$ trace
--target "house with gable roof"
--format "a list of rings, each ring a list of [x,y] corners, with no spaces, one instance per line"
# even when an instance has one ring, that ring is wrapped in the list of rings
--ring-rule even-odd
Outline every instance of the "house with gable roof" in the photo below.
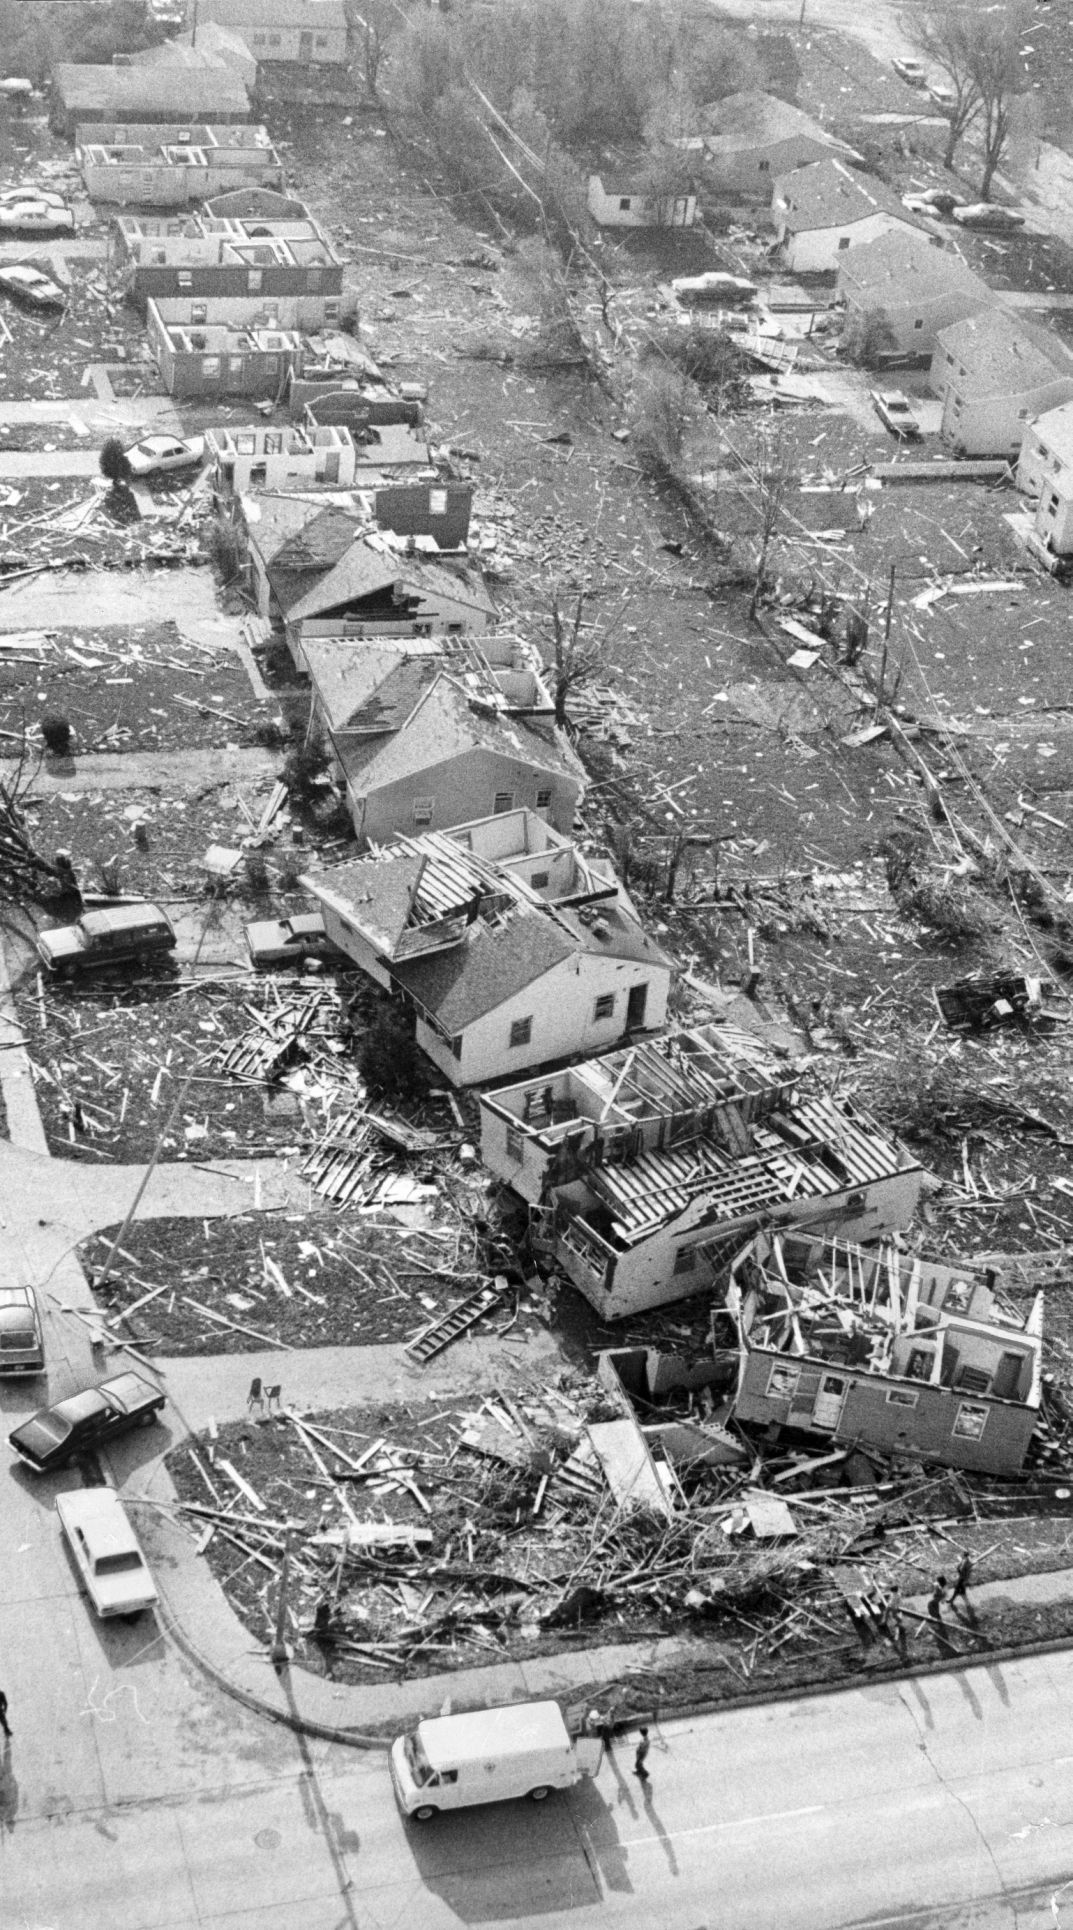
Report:
[[[526,807],[564,833],[569,832],[584,786],[584,766],[544,708],[540,683],[533,678],[531,691],[515,695],[509,686],[531,680],[511,670],[504,691],[494,669],[471,669],[468,651],[445,658],[403,658],[365,699],[353,705],[344,695],[344,680],[333,688],[311,644],[311,664],[319,709],[343,775],[358,841],[378,844],[416,831],[441,829]],[[336,650],[360,662],[362,646],[335,645]]]
[[[773,182],[792,171],[837,154],[850,163],[861,160],[854,150],[802,110],[770,93],[743,91],[723,97],[705,110],[706,127],[702,139],[705,179],[715,191],[765,203],[770,202]]]
[[[833,156],[780,176],[775,182],[772,204],[780,262],[795,273],[832,273],[838,270],[845,252],[895,230],[936,235],[940,232],[904,207],[894,192],[875,176],[853,169],[841,159]]]
[[[939,331],[992,305],[993,293],[955,250],[937,247],[931,238],[914,230],[897,228],[844,254],[837,273],[836,296],[845,303],[845,333],[873,319],[880,324],[886,348],[894,355],[932,356]]]
[[[957,457],[1018,458],[1028,422],[1073,399],[1073,356],[1056,334],[992,307],[939,332],[928,383],[942,401],[941,438]]]
[[[400,993],[414,1012],[417,1042],[452,1083],[467,1086],[651,1031],[663,1025],[673,969],[671,961],[644,931],[633,908],[612,876],[599,873],[528,811],[456,827],[452,832],[403,839],[380,853],[302,880],[322,905],[326,928],[334,941],[379,982]]]

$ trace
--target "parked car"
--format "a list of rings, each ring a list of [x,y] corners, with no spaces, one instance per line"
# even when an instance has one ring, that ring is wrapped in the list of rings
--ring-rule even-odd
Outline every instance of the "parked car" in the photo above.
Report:
[[[316,912],[273,920],[256,921],[245,926],[245,941],[252,964],[257,967],[301,963],[310,958],[322,958],[343,956],[326,934],[322,913]]]
[[[988,203],[962,204],[953,210],[953,219],[962,225],[974,228],[1001,231],[1014,231],[1024,226],[1025,216],[1015,210]]]
[[[0,203],[27,200],[39,200],[61,209],[68,205],[63,195],[56,191],[39,186],[36,182],[30,181],[8,186],[0,190]]]
[[[77,924],[47,929],[38,934],[37,947],[40,957],[49,970],[61,975],[70,975],[77,971],[137,960],[146,961],[172,950],[177,942],[174,929],[166,913],[154,904],[140,902],[86,912]]]
[[[42,1408],[12,1431],[8,1440],[18,1456],[37,1472],[51,1472],[62,1467],[84,1451],[104,1445],[131,1429],[151,1424],[164,1405],[166,1396],[158,1386],[130,1371],[72,1395],[50,1407]]]
[[[83,1583],[100,1618],[105,1619],[120,1616],[132,1618],[158,1601],[158,1594],[136,1536],[119,1496],[109,1487],[99,1486],[79,1489],[56,1497],[56,1510]]]
[[[680,277],[671,282],[672,291],[679,300],[689,303],[702,303],[747,302],[753,300],[758,292],[756,284],[744,278],[722,271],[706,271],[698,276]]]
[[[200,463],[204,453],[204,436],[196,435],[182,439],[164,435],[154,435],[142,439],[125,451],[133,476],[142,477],[191,468]]]
[[[922,433],[920,424],[910,399],[902,392],[897,390],[872,390],[869,394],[874,407],[885,427],[893,434],[902,439],[918,439]]]
[[[27,264],[18,263],[0,266],[0,290],[22,305],[37,309],[64,309],[67,301],[66,293],[59,283],[39,270]]]
[[[33,82],[27,78],[13,76],[0,80],[0,94],[9,98],[26,99],[34,93]]]
[[[928,215],[940,214],[949,215],[958,207],[964,205],[959,196],[947,188],[935,187],[904,195],[902,199],[903,205],[911,211]]]
[[[926,68],[922,62],[914,58],[893,58],[892,63],[894,71],[909,85],[915,88],[925,89],[927,83]]]
[[[930,97],[937,106],[944,109],[954,107],[956,103],[955,90],[944,82],[928,82],[927,91]]]
[[[64,204],[35,195],[16,198],[0,198],[0,231],[31,233],[74,233],[75,224],[73,212]]]
[[[33,1289],[28,1286],[0,1288],[0,1375],[37,1374],[44,1370],[44,1351],[42,1329],[37,1301]]]

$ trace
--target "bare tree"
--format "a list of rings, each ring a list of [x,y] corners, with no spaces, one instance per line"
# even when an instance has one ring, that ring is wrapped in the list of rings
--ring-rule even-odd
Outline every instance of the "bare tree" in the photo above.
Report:
[[[1017,121],[1019,98],[1025,95],[1027,84],[1021,48],[1023,33],[1033,11],[1021,0],[1000,0],[998,5],[981,8],[962,0],[918,0],[905,25],[914,43],[947,80],[954,99],[945,111],[949,128],[943,164],[951,169],[959,142],[974,127],[979,134],[983,164],[979,193],[982,199],[988,199],[992,182]]]
[[[979,192],[982,200],[988,200],[993,179],[1016,123],[1021,101],[1028,87],[1021,47],[1022,31],[1031,12],[1020,6],[1011,6],[993,13],[989,10],[973,15],[972,58],[971,72],[980,102],[980,133],[984,161]]]
[[[553,593],[549,607],[551,654],[549,666],[553,673],[554,714],[556,725],[565,726],[571,694],[593,678],[604,660],[607,638],[605,633],[597,632],[584,620],[588,592],[580,591],[575,596],[572,610],[564,609],[558,592]]]
[[[757,496],[756,508],[758,516],[756,564],[749,616],[755,620],[760,600],[766,586],[771,549],[777,535],[785,504],[785,500],[793,479],[782,431],[763,432],[758,444],[756,461],[752,474]]]
[[[906,21],[906,30],[913,44],[942,75],[954,99],[943,110],[948,122],[948,133],[942,163],[946,169],[953,169],[957,148],[980,113],[981,103],[973,72],[972,43],[976,14],[970,14],[958,0],[921,0]]]

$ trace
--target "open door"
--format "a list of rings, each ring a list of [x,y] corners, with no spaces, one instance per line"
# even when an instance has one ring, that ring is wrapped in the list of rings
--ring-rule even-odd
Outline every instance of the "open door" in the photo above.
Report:
[[[581,1736],[575,1741],[575,1755],[582,1776],[593,1779],[598,1773],[602,1763],[605,1744],[599,1737]]]

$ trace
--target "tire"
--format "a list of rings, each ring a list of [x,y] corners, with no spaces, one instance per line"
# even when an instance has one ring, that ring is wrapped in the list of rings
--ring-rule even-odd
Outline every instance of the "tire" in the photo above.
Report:
[[[528,1792],[528,1800],[536,1803],[540,1803],[546,1800],[551,1794],[550,1786],[540,1785]]]
[[[140,1418],[137,1424],[140,1427],[148,1427],[153,1425],[157,1418],[157,1410],[151,1410]]]
[[[425,1804],[415,1809],[412,1813],[414,1820],[425,1822],[433,1818],[439,1813],[435,1805]]]

